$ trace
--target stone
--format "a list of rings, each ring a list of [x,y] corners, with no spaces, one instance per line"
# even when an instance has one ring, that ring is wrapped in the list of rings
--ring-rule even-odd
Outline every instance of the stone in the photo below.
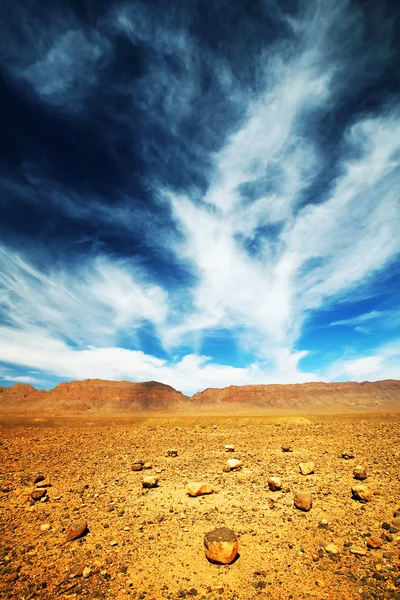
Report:
[[[145,488],[154,488],[158,487],[158,477],[154,476],[145,476],[142,481],[142,487]]]
[[[235,449],[234,445],[225,445],[224,447],[226,452],[234,452],[235,450]]]
[[[354,545],[350,547],[350,553],[354,555],[363,556],[364,556],[368,553],[367,552],[366,548],[355,545]]]
[[[73,566],[69,574],[69,577],[72,578],[82,576],[84,569],[83,565],[79,564],[77,564]]]
[[[293,451],[291,446],[289,445],[291,444],[283,444],[281,447],[282,451],[285,452],[291,452]]]
[[[92,571],[91,570],[89,567],[84,567],[82,574],[82,575],[84,578],[88,578],[91,574]]]
[[[354,457],[354,455],[352,451],[343,451],[342,454],[342,458],[346,460],[353,459]]]
[[[299,464],[299,469],[301,474],[304,475],[308,475],[314,473],[314,469],[315,467],[314,463],[310,461],[311,462],[304,462]]]
[[[238,552],[238,541],[234,532],[226,527],[221,527],[223,528],[216,529],[206,534],[204,538],[204,546],[207,559],[211,562],[222,564],[231,564],[237,556]]]
[[[233,459],[228,459],[226,465],[230,470],[236,470],[242,467],[242,463],[240,460],[231,458]]]
[[[178,451],[175,449],[167,449],[166,454],[171,457],[177,457],[178,455]]]
[[[300,491],[295,494],[294,499],[294,503],[295,507],[299,509],[304,511],[308,511],[311,509],[312,505],[312,496],[311,492],[307,491]]]
[[[354,468],[353,473],[353,477],[358,480],[364,480],[367,478],[367,474],[366,469],[365,467],[361,465],[358,465]]]
[[[68,531],[66,541],[67,542],[75,540],[87,533],[88,529],[88,525],[86,521],[84,520],[74,523]]]
[[[380,549],[382,546],[382,540],[379,538],[372,536],[368,538],[367,543],[367,547],[371,549]]]
[[[149,462],[147,462],[143,464],[143,469],[147,470],[152,469],[152,464]]]
[[[35,478],[33,483],[35,484],[35,485],[46,479],[44,475],[40,474],[36,477]]]
[[[393,526],[398,527],[400,527],[400,517],[396,517],[394,518],[393,518],[392,522]]]
[[[325,547],[325,550],[328,554],[333,555],[337,555],[339,552],[338,548],[335,544],[331,543]]]
[[[40,488],[52,487],[51,479],[47,478],[40,481]]]
[[[33,490],[30,495],[33,500],[36,501],[40,500],[46,496],[47,492],[48,491],[44,488],[38,488],[34,490]]]
[[[372,493],[370,489],[365,485],[357,485],[352,487],[352,494],[355,499],[363,501],[368,502],[372,500]]]
[[[187,490],[186,491],[189,496],[194,497],[195,497],[208,494],[212,494],[214,490],[213,489],[211,485],[207,483],[195,482],[189,482],[187,486]]]
[[[50,530],[50,524],[46,523],[40,526],[40,530],[44,532]]]
[[[280,477],[270,477],[270,478],[268,481],[268,486],[271,491],[276,491],[281,490],[282,486],[282,482]]]
[[[112,546],[116,546],[118,545],[118,541],[114,539],[115,540],[111,540],[110,545]]]
[[[133,465],[132,463],[131,470],[134,471],[141,471],[142,469],[142,465],[139,463],[134,463]]]

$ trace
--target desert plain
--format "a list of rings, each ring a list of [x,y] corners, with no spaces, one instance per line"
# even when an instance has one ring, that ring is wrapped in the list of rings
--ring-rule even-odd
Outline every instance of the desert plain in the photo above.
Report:
[[[337,412],[280,414],[278,410],[260,415],[235,415],[226,408],[224,414],[63,415],[2,413],[0,426],[0,597],[9,599],[58,598],[161,600],[184,598],[236,600],[259,599],[400,599],[400,412],[376,410]],[[215,564],[206,559],[203,536],[221,526],[231,529],[237,535],[239,554],[231,564]],[[186,491],[190,482],[208,483],[214,492],[191,498]],[[299,490],[311,493],[312,507],[307,511],[295,507],[293,498]],[[352,487],[367,486],[368,499],[355,499]],[[314,462],[313,473],[302,475],[299,463]],[[143,488],[143,478],[153,476],[158,480],[155,488]],[[366,478],[361,481],[354,478],[354,468],[364,466]],[[268,483],[272,476],[281,480],[280,490],[272,491]],[[77,523],[87,525],[80,536],[70,540]],[[234,458],[241,462],[238,469],[228,470],[226,460]]]

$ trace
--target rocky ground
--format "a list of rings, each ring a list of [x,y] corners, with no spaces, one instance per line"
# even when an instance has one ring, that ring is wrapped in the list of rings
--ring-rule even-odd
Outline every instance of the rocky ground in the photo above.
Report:
[[[32,427],[0,428],[0,597],[14,599],[42,598],[163,599],[191,598],[208,599],[347,599],[400,598],[400,525],[396,515],[400,508],[400,424],[380,422],[302,423],[297,420],[274,423],[267,419],[227,420],[222,418],[202,420],[201,425],[183,419],[178,425],[155,419],[128,426]],[[223,525],[235,531],[239,542],[239,557],[230,565],[212,564],[206,559],[203,542],[205,534]],[[215,493],[191,498],[185,493],[188,482],[210,483]],[[294,495],[300,491],[311,491],[313,506],[307,513],[294,507]],[[366,485],[372,494],[369,502],[353,500],[351,488],[358,484]],[[81,538],[66,541],[75,523],[85,521],[88,527]],[[31,491],[44,485],[33,481],[39,476],[45,477],[46,494],[42,500],[32,500]],[[353,479],[353,469],[358,465],[366,466],[367,477],[363,482]],[[158,476],[158,488],[143,489],[143,476]],[[228,457],[239,459],[243,465],[238,470],[224,471]],[[298,463],[312,461],[315,466],[313,474],[301,475]],[[268,481],[271,476],[281,479],[282,490],[270,491]],[[132,463],[150,463],[151,468],[133,471]],[[366,546],[371,536],[377,538],[374,550]],[[234,444],[235,452],[225,452],[225,444]],[[167,456],[167,449],[176,449],[179,456]],[[291,453],[281,450],[284,444],[291,446]]]

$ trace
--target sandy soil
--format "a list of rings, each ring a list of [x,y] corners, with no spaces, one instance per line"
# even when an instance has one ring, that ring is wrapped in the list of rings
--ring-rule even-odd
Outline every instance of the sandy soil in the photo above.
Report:
[[[131,598],[148,600],[187,598],[210,599],[345,599],[400,598],[400,532],[392,524],[394,513],[400,509],[400,424],[393,414],[387,421],[369,416],[360,421],[298,418],[132,419],[130,423],[108,426],[59,420],[50,427],[44,422],[41,427],[1,426],[0,431],[0,597],[14,599],[70,597],[113,599]],[[207,562],[203,547],[204,534],[222,525],[233,529],[239,538],[239,557],[232,565],[220,566]],[[369,474],[364,483],[373,490],[372,500],[364,505],[352,498],[353,468],[364,463]],[[34,480],[39,473],[51,479],[46,502],[29,500]],[[185,492],[188,481],[204,481],[214,486],[215,494],[190,499]],[[293,507],[293,493],[299,490],[311,490],[314,504],[308,513]],[[67,533],[74,521],[87,520],[89,532],[82,538],[66,543]],[[242,459],[243,468],[236,472],[222,472],[228,456]],[[158,475],[159,488],[144,490],[141,483],[144,475]],[[270,492],[266,481],[273,475],[282,477],[283,491]],[[297,463],[310,460],[315,463],[315,474],[301,476]],[[136,459],[151,463],[152,469],[133,473],[131,466]],[[382,540],[381,549],[367,550],[365,541],[372,535]],[[325,549],[330,542],[337,546],[338,555],[329,555]],[[351,546],[365,548],[365,556],[352,555]],[[235,454],[225,453],[224,444],[235,444]],[[177,448],[178,457],[166,457],[167,448]],[[283,443],[290,443],[294,452],[282,453]],[[342,451],[351,451],[355,459],[343,460]]]

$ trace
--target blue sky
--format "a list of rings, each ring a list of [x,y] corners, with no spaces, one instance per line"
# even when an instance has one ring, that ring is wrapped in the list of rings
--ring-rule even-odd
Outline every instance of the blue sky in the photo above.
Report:
[[[388,1],[308,0],[236,0],[50,1],[17,0],[0,6],[0,386],[24,381],[47,389],[62,380],[93,378],[163,381],[188,394],[207,387],[258,383],[289,383],[322,380],[374,380],[400,377],[400,199],[400,4]]]

